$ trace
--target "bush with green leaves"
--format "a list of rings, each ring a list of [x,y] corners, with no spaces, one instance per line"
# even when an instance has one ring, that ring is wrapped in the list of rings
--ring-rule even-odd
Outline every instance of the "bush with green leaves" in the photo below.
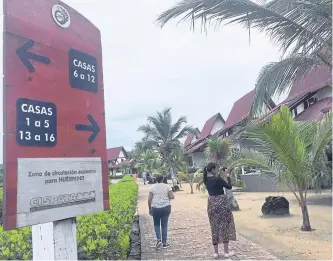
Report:
[[[111,210],[82,216],[77,218],[77,241],[79,253],[79,259],[122,260],[127,259],[130,243],[130,237],[132,225],[137,205],[138,187],[131,176],[126,176],[120,182],[109,186],[110,200]],[[0,260],[27,260],[32,259],[32,244],[31,231],[30,227],[5,232],[0,226]],[[2,192],[0,189],[0,203],[2,200]]]
[[[1,187],[0,189],[0,226],[2,226],[3,220],[2,213],[3,199],[3,191]]]
[[[79,259],[102,259],[106,260],[125,259],[127,258],[127,252],[129,248],[131,230],[137,205],[137,201],[138,187],[131,176],[125,176],[121,181],[115,184],[111,185],[109,190],[111,210],[99,213],[95,213],[77,218],[78,222],[77,237],[79,249]]]
[[[109,180],[116,179],[121,179],[125,176],[123,175],[109,175]]]

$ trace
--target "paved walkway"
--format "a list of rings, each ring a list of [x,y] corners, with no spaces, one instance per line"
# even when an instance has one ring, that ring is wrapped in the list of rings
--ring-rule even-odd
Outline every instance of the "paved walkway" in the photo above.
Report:
[[[151,185],[144,185],[139,182],[139,202],[138,211],[140,218],[142,260],[179,260],[183,259],[202,260],[212,259],[212,255],[211,234],[206,211],[206,196],[198,192],[192,195],[185,191],[177,192],[176,198],[172,203],[172,213],[170,217],[168,239],[171,247],[167,249],[162,249],[157,251],[154,247],[156,240],[154,231],[152,218],[149,214],[147,201],[148,191]],[[237,254],[231,259],[236,260],[278,260],[277,258],[266,251],[259,246],[238,235],[238,242],[231,242],[230,247]],[[221,253],[223,253],[223,245],[221,247]]]

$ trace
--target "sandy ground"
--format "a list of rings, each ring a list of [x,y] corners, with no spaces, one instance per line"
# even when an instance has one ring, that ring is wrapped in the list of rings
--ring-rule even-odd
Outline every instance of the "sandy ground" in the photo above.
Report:
[[[332,260],[332,195],[330,191],[321,193],[321,195],[309,194],[309,212],[311,225],[314,230],[310,232],[302,232],[300,229],[302,222],[301,211],[292,193],[252,193],[240,192],[234,193],[242,211],[233,212],[236,224],[237,232],[253,242],[258,244],[281,259],[296,260]],[[287,217],[262,217],[261,208],[266,196],[277,196],[279,195],[286,197],[290,203],[290,211],[291,215]],[[195,198],[193,202],[201,208],[205,209],[207,195],[196,191],[194,195],[190,195],[190,189],[188,184],[183,184],[183,191],[177,193],[186,193]]]
[[[279,195],[279,193],[234,193],[242,211],[234,212],[235,219],[238,232],[249,239],[265,248],[277,256],[282,259],[325,260],[332,260],[332,196],[326,193],[320,195],[309,195],[309,209],[310,221],[314,230],[310,232],[302,232],[300,229],[302,222],[301,211],[292,193],[280,193],[280,195],[285,196],[290,203],[290,210],[291,216],[287,217],[266,218],[261,215],[261,208],[265,197],[272,195]]]

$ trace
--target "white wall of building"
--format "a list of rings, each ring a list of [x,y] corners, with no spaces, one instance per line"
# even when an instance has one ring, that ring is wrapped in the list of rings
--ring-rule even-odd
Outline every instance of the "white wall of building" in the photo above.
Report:
[[[221,118],[218,118],[216,119],[210,134],[212,135],[216,133],[216,132],[220,130],[224,127],[224,123]]]
[[[304,103],[303,102],[297,106],[296,109],[297,115],[304,111]]]
[[[122,160],[123,158],[124,160],[125,156],[122,150],[121,150],[118,156],[117,163],[120,163]]]
[[[188,155],[188,157],[192,157],[193,166],[190,167],[196,166],[194,167],[202,167],[203,163],[204,162],[206,157],[205,158],[205,153],[203,152],[195,152],[197,153],[192,153]]]

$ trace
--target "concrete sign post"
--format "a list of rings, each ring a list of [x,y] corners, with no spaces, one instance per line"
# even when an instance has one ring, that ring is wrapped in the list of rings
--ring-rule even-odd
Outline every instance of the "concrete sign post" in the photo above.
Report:
[[[75,10],[58,0],[4,0],[4,204],[4,229],[9,230],[26,226],[33,226],[34,259],[76,259],[77,253],[75,239],[76,232],[75,217],[109,209],[108,191],[104,99],[101,39],[99,30],[90,22]],[[69,250],[60,253],[58,249]]]

